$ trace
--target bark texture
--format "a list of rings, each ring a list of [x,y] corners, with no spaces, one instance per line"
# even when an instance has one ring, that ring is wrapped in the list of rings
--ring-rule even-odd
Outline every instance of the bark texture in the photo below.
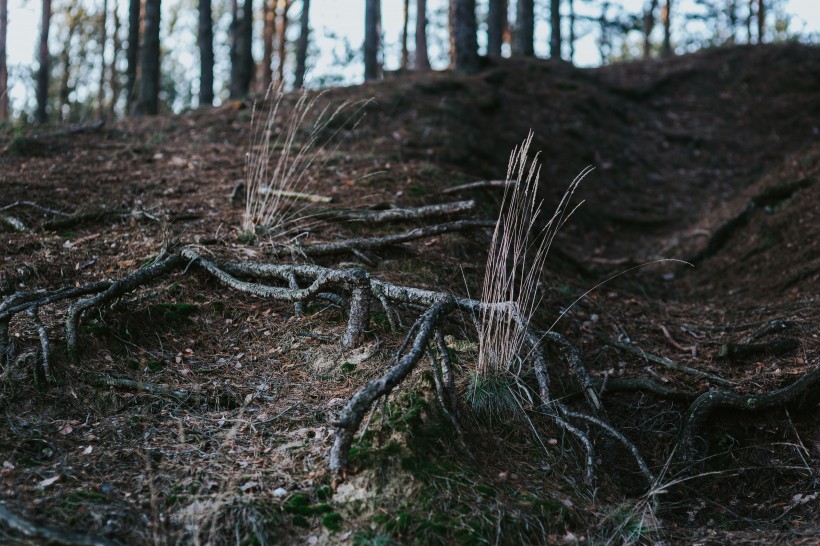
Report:
[[[475,12],[475,0],[452,0],[450,6],[450,23],[453,35],[451,42],[453,46],[452,59],[454,69],[459,72],[468,73],[478,72],[479,64],[477,41],[477,24]]]
[[[300,19],[300,35],[297,43],[296,54],[296,64],[294,84],[295,88],[299,89],[303,88],[306,69],[306,63],[309,40],[309,20],[310,0],[303,0],[302,11]]]
[[[378,60],[378,54],[380,43],[381,24],[380,21],[380,0],[366,0],[365,9],[365,23],[364,54],[365,76],[365,80],[374,80],[380,77],[380,68]]]
[[[417,0],[415,42],[415,62],[414,66],[415,70],[426,70],[430,69],[426,33],[427,18],[426,13],[426,0]]]
[[[48,42],[51,14],[51,0],[43,0],[42,5],[39,50],[38,54],[39,66],[37,74],[37,84],[36,97],[37,101],[36,116],[37,123],[45,123],[47,120],[47,111],[48,89],[50,73],[50,68]]]

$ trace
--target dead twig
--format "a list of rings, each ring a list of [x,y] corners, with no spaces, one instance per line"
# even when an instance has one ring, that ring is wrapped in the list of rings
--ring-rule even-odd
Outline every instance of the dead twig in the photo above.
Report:
[[[458,185],[449,187],[442,190],[441,193],[448,194],[487,188],[506,188],[517,183],[517,180],[513,179],[511,180],[482,180]]]
[[[104,538],[73,532],[60,530],[45,526],[39,525],[15,515],[7,509],[4,503],[0,500],[0,523],[7,528],[30,539],[52,544],[58,544],[70,546],[115,546],[117,543]]]

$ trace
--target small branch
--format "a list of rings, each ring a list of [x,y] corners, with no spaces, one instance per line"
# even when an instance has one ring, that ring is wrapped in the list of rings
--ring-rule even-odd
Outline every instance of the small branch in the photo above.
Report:
[[[117,378],[106,375],[87,374],[84,378],[86,382],[93,385],[129,389],[173,399],[188,406],[198,406],[203,404],[213,407],[232,409],[240,405],[236,397],[229,393],[214,395],[204,394],[197,392],[180,390],[126,378]]]
[[[266,194],[310,202],[311,203],[329,203],[333,200],[331,197],[292,191],[271,189],[268,187],[263,186],[258,189],[258,193],[262,194]]]
[[[65,217],[70,215],[66,213],[49,207],[42,206],[35,202],[31,201],[16,201],[0,208],[0,212],[6,211],[19,206],[25,206],[39,210],[47,213]]]
[[[54,380],[50,367],[50,345],[46,329],[39,317],[36,306],[28,308],[28,313],[37,330],[41,345],[41,356],[40,373],[34,376],[41,375],[46,382],[52,383]]]
[[[682,365],[664,357],[660,357],[649,353],[631,344],[624,343],[613,340],[601,333],[597,332],[597,337],[606,343],[613,346],[631,353],[639,357],[651,362],[662,365],[670,369],[696,376],[722,386],[736,386],[735,382],[720,377],[713,374]]]
[[[482,180],[453,186],[443,189],[441,193],[448,194],[487,188],[506,188],[517,183],[517,180]]]
[[[644,378],[614,378],[610,377],[605,381],[598,379],[593,379],[592,384],[597,389],[601,389],[601,396],[607,393],[622,392],[646,392],[654,395],[660,398],[671,400],[677,402],[690,403],[698,397],[698,394],[689,392],[678,391],[667,387],[655,381]]]
[[[475,200],[468,200],[449,203],[429,205],[413,208],[391,208],[383,210],[374,210],[360,209],[344,210],[340,209],[336,210],[331,209],[320,211],[311,211],[312,214],[320,215],[334,221],[366,222],[370,224],[375,224],[423,219],[451,214],[459,214],[474,210],[476,206]]]
[[[590,376],[583,363],[578,349],[564,337],[556,332],[550,331],[545,334],[545,338],[556,344],[567,362],[570,370],[580,384],[585,397],[588,403],[597,416],[603,420],[607,419],[604,407],[597,393]]]
[[[445,233],[462,231],[479,228],[495,228],[495,221],[479,220],[461,220],[452,222],[416,228],[405,232],[379,237],[360,238],[331,243],[322,243],[300,247],[299,251],[306,256],[322,256],[357,250],[372,250],[394,245],[418,239],[431,237]]]
[[[800,379],[785,387],[768,393],[758,394],[746,394],[727,391],[712,391],[701,394],[691,405],[684,420],[675,450],[682,462],[690,462],[697,457],[697,450],[693,447],[694,439],[708,416],[715,410],[721,408],[729,408],[750,411],[757,411],[787,404],[798,397],[820,385],[820,365]]]
[[[790,352],[800,347],[800,343],[797,339],[783,338],[764,343],[753,343],[749,344],[733,343],[722,344],[715,358],[722,359],[742,359],[761,354],[779,355]]]
[[[6,508],[4,503],[0,500],[0,522],[6,527],[30,539],[56,544],[71,546],[114,546],[117,544],[104,538],[60,530],[49,527],[37,525],[14,514]]]

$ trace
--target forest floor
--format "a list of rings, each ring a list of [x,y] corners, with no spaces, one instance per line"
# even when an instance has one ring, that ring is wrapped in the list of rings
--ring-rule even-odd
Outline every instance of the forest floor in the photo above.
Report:
[[[10,323],[14,356],[0,373],[0,507],[40,527],[86,533],[127,544],[322,544],[326,543],[559,544],[820,544],[820,409],[817,385],[790,401],[758,412],[715,409],[698,432],[701,458],[683,468],[667,464],[692,398],[670,399],[648,392],[607,390],[607,381],[640,377],[687,394],[722,388],[752,396],[789,386],[820,365],[820,48],[793,44],[712,50],[661,61],[636,62],[589,70],[538,60],[489,61],[478,75],[400,74],[377,83],[329,91],[320,99],[329,104],[372,98],[358,126],[340,125],[340,146],[326,148],[307,172],[311,193],[333,198],[326,206],[342,209],[429,205],[469,198],[478,202],[470,217],[495,220],[503,191],[492,187],[451,195],[443,189],[474,180],[504,179],[510,150],[534,130],[533,150],[541,150],[541,193],[551,211],[577,172],[594,165],[575,196],[585,202],[562,228],[546,264],[538,328],[553,327],[581,350],[614,426],[635,444],[658,479],[648,488],[629,452],[591,430],[596,446],[595,482],[584,483],[582,448],[549,420],[524,410],[487,419],[472,413],[463,398],[475,360],[475,327],[466,319],[451,319],[445,332],[463,343],[453,345],[465,433],[460,441],[438,411],[428,371],[416,371],[382,404],[353,448],[351,474],[340,484],[327,468],[335,415],[357,389],[389,366],[407,331],[392,331],[385,316],[374,315],[364,345],[352,351],[340,347],[346,317],[337,307],[311,302],[299,317],[292,306],[228,289],[198,269],[177,270],[83,317],[77,361],[67,357],[63,325],[68,301],[40,307],[39,316],[51,340],[54,385],[36,381],[38,324],[23,313]],[[0,295],[122,278],[158,254],[164,244],[189,245],[215,260],[283,262],[270,238],[248,241],[240,229],[244,207],[232,197],[254,134],[251,103],[230,102],[218,108],[84,128],[50,127],[0,132],[0,215],[18,219],[28,231],[0,227]],[[373,278],[465,296],[479,294],[492,229],[441,234],[367,252],[335,254],[311,260],[326,267],[363,267]],[[300,244],[382,235],[421,225],[323,221],[320,216],[299,231]],[[0,517],[0,543],[46,543],[14,529]],[[555,389],[572,406],[584,403],[550,363]],[[718,376],[733,386],[722,386],[662,364],[668,360]],[[578,299],[603,280],[660,257],[680,259],[631,270]],[[288,97],[279,110],[285,120],[296,98]]]

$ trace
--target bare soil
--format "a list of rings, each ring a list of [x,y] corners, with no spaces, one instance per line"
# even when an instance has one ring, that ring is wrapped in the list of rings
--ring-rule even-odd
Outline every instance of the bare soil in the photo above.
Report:
[[[550,423],[511,417],[488,422],[463,409],[465,436],[460,443],[437,411],[429,373],[417,371],[376,413],[355,449],[353,473],[340,485],[326,468],[335,414],[361,385],[388,367],[405,334],[375,320],[364,348],[345,352],[338,343],[346,320],[339,308],[311,303],[302,318],[289,306],[228,290],[196,270],[174,273],[84,318],[77,364],[67,357],[63,341],[65,304],[41,309],[40,315],[53,343],[56,385],[39,385],[32,370],[39,341],[34,322],[16,317],[11,328],[16,355],[31,353],[3,369],[0,387],[0,505],[36,524],[110,538],[124,544],[416,543],[469,544],[525,543],[820,544],[820,393],[816,387],[792,402],[759,412],[715,410],[700,433],[701,458],[691,466],[664,470],[689,405],[642,392],[601,391],[613,424],[636,444],[660,480],[648,491],[629,452],[595,435],[599,456],[594,486],[585,485],[580,447]],[[733,391],[753,395],[785,387],[820,366],[820,48],[787,44],[710,50],[667,60],[621,64],[588,71],[538,59],[491,61],[474,77],[435,73],[395,77],[379,83],[328,91],[322,101],[375,98],[356,128],[342,126],[346,138],[309,171],[317,192],[341,208],[434,204],[467,197],[478,200],[477,218],[496,218],[501,190],[484,189],[457,196],[441,193],[448,186],[480,179],[504,179],[509,152],[533,129],[542,164],[541,190],[550,211],[575,175],[588,164],[596,167],[576,196],[585,202],[560,232],[547,266],[539,328],[554,327],[578,347],[595,378],[648,378],[681,392],[698,394],[719,387],[640,356],[642,351],[734,381]],[[251,101],[172,116],[127,120],[83,131],[49,127],[0,133],[0,213],[19,219],[30,231],[0,230],[0,293],[75,285],[125,276],[156,255],[164,244],[192,245],[214,258],[277,262],[270,239],[248,242],[239,229],[243,208],[230,200],[253,135]],[[375,278],[474,297],[479,293],[491,232],[478,230],[434,236],[362,255],[341,254],[315,260],[324,266],[363,266]],[[391,233],[409,226],[315,221],[299,235],[301,244]],[[142,389],[100,384],[99,377],[126,379],[198,394],[188,400]],[[460,390],[465,391],[475,353],[457,350]],[[0,524],[0,543],[42,543]],[[473,325],[454,320],[447,333],[474,342]],[[785,342],[747,352],[732,353],[737,344]],[[556,386],[572,404],[576,387]],[[639,266],[663,257],[685,261]],[[581,298],[587,290],[625,271]]]

